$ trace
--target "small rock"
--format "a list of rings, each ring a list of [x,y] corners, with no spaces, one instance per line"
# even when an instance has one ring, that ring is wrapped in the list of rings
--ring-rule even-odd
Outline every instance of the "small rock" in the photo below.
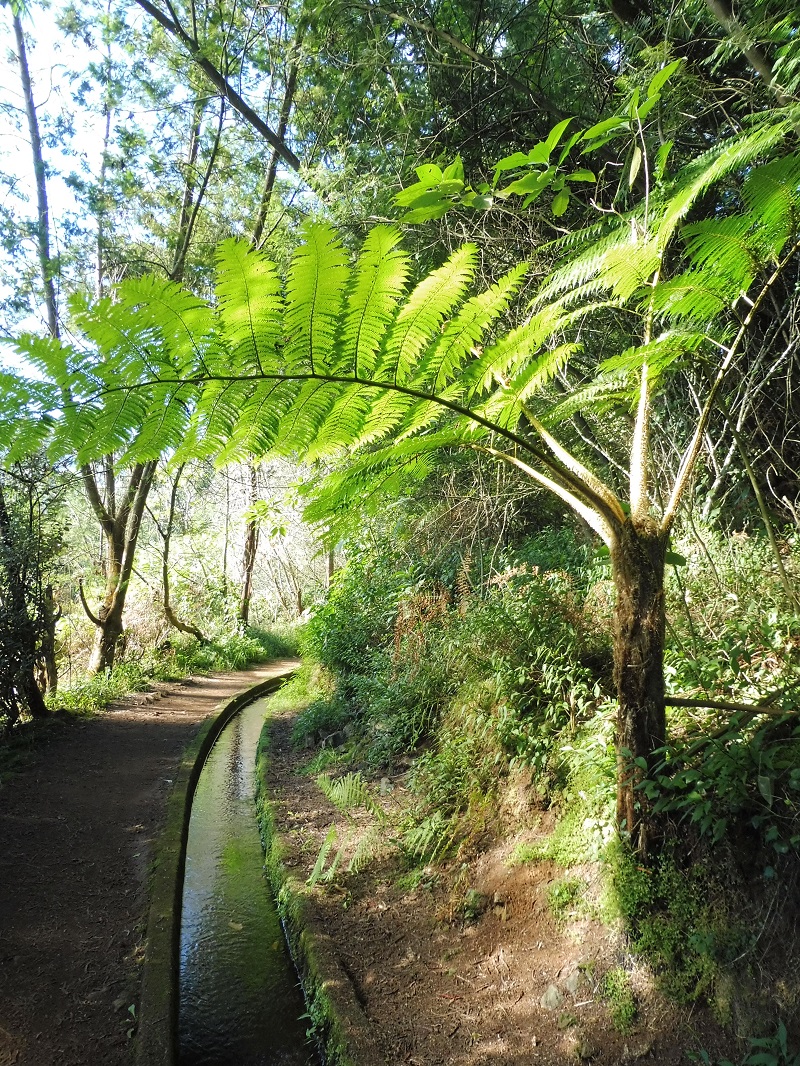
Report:
[[[380,781],[380,795],[386,795],[392,791],[393,791],[393,787],[388,777],[382,777]]]
[[[496,891],[493,896],[493,902],[494,906],[505,906],[505,900],[504,896],[500,893]]]
[[[574,1057],[581,1061],[585,1061],[590,1059],[596,1055],[596,1050],[582,1031],[576,1030],[570,1036],[570,1048]]]
[[[581,985],[582,977],[580,970],[576,969],[568,975],[564,982],[565,989],[572,995],[576,995]]]
[[[550,984],[540,999],[540,1003],[541,1007],[547,1010],[556,1010],[561,1006],[564,1000],[564,996],[555,984]]]
[[[626,1044],[623,1049],[622,1056],[623,1061],[634,1061],[648,1056],[653,1050],[654,1044],[653,1040],[645,1035]]]

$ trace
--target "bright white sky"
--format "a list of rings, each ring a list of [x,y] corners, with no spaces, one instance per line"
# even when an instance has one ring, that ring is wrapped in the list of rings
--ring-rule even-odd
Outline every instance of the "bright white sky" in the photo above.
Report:
[[[86,69],[93,56],[88,48],[78,48],[65,39],[56,26],[53,12],[38,9],[23,18],[28,50],[28,59],[43,142],[43,152],[48,170],[47,186],[51,220],[51,250],[55,256],[60,250],[63,221],[77,210],[75,196],[62,178],[80,168],[82,158],[96,173],[102,142],[102,120],[100,114],[76,107],[72,95],[72,79]],[[10,10],[5,6],[0,14],[3,23],[2,34],[6,46],[0,54],[0,171],[9,176],[12,184],[0,184],[0,203],[16,217],[36,218],[36,205],[33,164]],[[4,306],[9,290],[0,287],[0,336],[23,331],[45,332],[45,313],[22,322],[10,322]],[[73,116],[75,135],[67,152],[50,142],[48,134],[60,117]],[[3,344],[0,348],[0,359],[4,364],[18,366],[18,359]],[[36,247],[32,240],[26,250],[32,263],[36,263]]]

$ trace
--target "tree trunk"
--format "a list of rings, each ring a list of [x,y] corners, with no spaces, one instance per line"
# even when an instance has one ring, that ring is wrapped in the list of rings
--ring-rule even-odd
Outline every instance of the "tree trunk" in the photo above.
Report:
[[[105,597],[97,616],[93,615],[84,599],[84,608],[98,630],[89,666],[89,674],[96,674],[113,668],[119,640],[123,632],[122,617],[131,576],[142,516],[157,464],[155,460],[138,464],[132,469],[129,484],[119,509],[115,507],[116,499],[114,474],[110,457],[106,458],[107,498],[105,503],[101,500],[92,469],[85,467],[83,471],[84,483],[92,507],[102,527],[106,544],[108,567]]]
[[[62,613],[60,608],[56,608],[53,593],[52,585],[47,585],[44,590],[43,603],[43,625],[41,637],[41,655],[43,663],[44,685],[44,691],[52,695],[57,692],[58,676],[56,658],[56,625]]]
[[[171,604],[170,595],[169,566],[169,557],[176,505],[178,486],[185,464],[180,464],[172,483],[166,527],[162,529],[160,525],[156,524],[163,541],[162,554],[162,579],[164,615],[169,625],[181,632],[191,635],[201,643],[207,643],[207,639],[199,628],[184,622],[177,616]]]
[[[650,520],[634,524],[630,519],[621,528],[612,552],[612,564],[617,597],[614,640],[614,674],[618,697],[617,742],[618,763],[617,818],[619,827],[629,835],[632,847],[643,855],[647,854],[648,844],[657,831],[645,797],[637,786],[651,769],[653,752],[665,744],[666,734],[663,663],[665,627],[664,573],[667,538]]]
[[[239,619],[243,626],[247,626],[249,622],[249,613],[253,590],[253,580],[259,537],[259,528],[257,514],[251,512],[247,522],[243,561],[243,577],[242,590],[239,613]],[[257,501],[258,482],[257,469],[253,464],[249,466],[250,487],[250,504],[252,508]]]

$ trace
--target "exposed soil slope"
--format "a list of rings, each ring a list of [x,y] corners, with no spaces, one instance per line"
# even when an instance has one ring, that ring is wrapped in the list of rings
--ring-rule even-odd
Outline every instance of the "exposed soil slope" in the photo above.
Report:
[[[92,720],[52,724],[28,766],[0,789],[0,1066],[114,1066],[131,1062],[147,901],[147,882],[153,842],[163,821],[166,801],[181,754],[201,724],[222,700],[290,665],[275,663],[245,671],[190,680],[126,699]]]
[[[292,712],[273,716],[267,781],[277,830],[284,840],[286,866],[301,882],[309,877],[331,826],[337,827],[339,841],[350,841],[331,883],[318,882],[310,895],[310,907],[336,947],[386,1063],[395,1066],[555,1066],[587,1060],[600,1066],[637,1061],[665,1066],[687,1066],[686,1050],[705,1048],[714,1059],[723,1051],[737,1059],[735,1044],[706,1012],[669,1003],[659,994],[649,973],[627,953],[624,936],[593,918],[587,902],[597,885],[597,867],[574,867],[568,875],[586,884],[585,892],[557,921],[548,902],[549,891],[566,873],[549,861],[509,865],[515,843],[534,841],[552,826],[552,815],[536,809],[531,792],[520,782],[500,820],[521,827],[512,839],[497,840],[489,833],[442,868],[426,868],[410,873],[390,839],[397,832],[398,814],[409,800],[404,773],[373,783],[373,795],[390,815],[380,831],[384,847],[373,846],[373,859],[355,875],[346,871],[355,841],[370,829],[365,811],[345,815],[330,803],[304,768],[315,752],[295,752],[291,745]],[[612,1016],[625,1005],[604,995],[604,974],[623,971],[637,1002],[636,1019],[627,1027]]]

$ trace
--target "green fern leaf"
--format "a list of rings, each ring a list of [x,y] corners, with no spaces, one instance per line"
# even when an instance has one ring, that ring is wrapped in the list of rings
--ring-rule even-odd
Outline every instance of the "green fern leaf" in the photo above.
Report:
[[[254,374],[275,363],[274,350],[283,330],[283,305],[280,280],[274,265],[263,253],[251,249],[246,241],[229,239],[219,246],[216,259],[217,267],[216,295],[220,322],[227,341],[230,369],[238,373]]]
[[[421,354],[436,336],[443,322],[461,300],[474,275],[477,250],[473,245],[464,245],[455,252],[444,265],[430,274],[419,283],[408,297],[397,315],[385,341],[382,357],[376,368],[376,376],[396,384],[406,383],[414,370]]]
[[[284,325],[286,340],[283,351],[286,372],[322,373],[329,369],[335,346],[338,324],[342,311],[344,293],[349,275],[346,252],[336,232],[328,225],[312,222],[303,228],[304,241],[293,254],[286,285],[286,306]]]
[[[528,269],[528,264],[521,263],[508,272],[497,284],[467,300],[459,311],[445,327],[441,336],[421,361],[418,371],[413,376],[413,383],[416,388],[426,384],[430,390],[435,392],[444,388],[459,374],[466,359],[471,359],[480,354],[478,348],[488,327],[506,310],[511,299],[518,290]]]
[[[378,226],[371,230],[364,242],[351,276],[351,283],[345,296],[342,327],[337,336],[335,357],[330,368],[335,373],[350,373],[364,378],[372,373],[387,330],[393,319],[398,302],[406,284],[409,268],[408,255],[396,248],[401,236],[397,229],[387,226]]]

